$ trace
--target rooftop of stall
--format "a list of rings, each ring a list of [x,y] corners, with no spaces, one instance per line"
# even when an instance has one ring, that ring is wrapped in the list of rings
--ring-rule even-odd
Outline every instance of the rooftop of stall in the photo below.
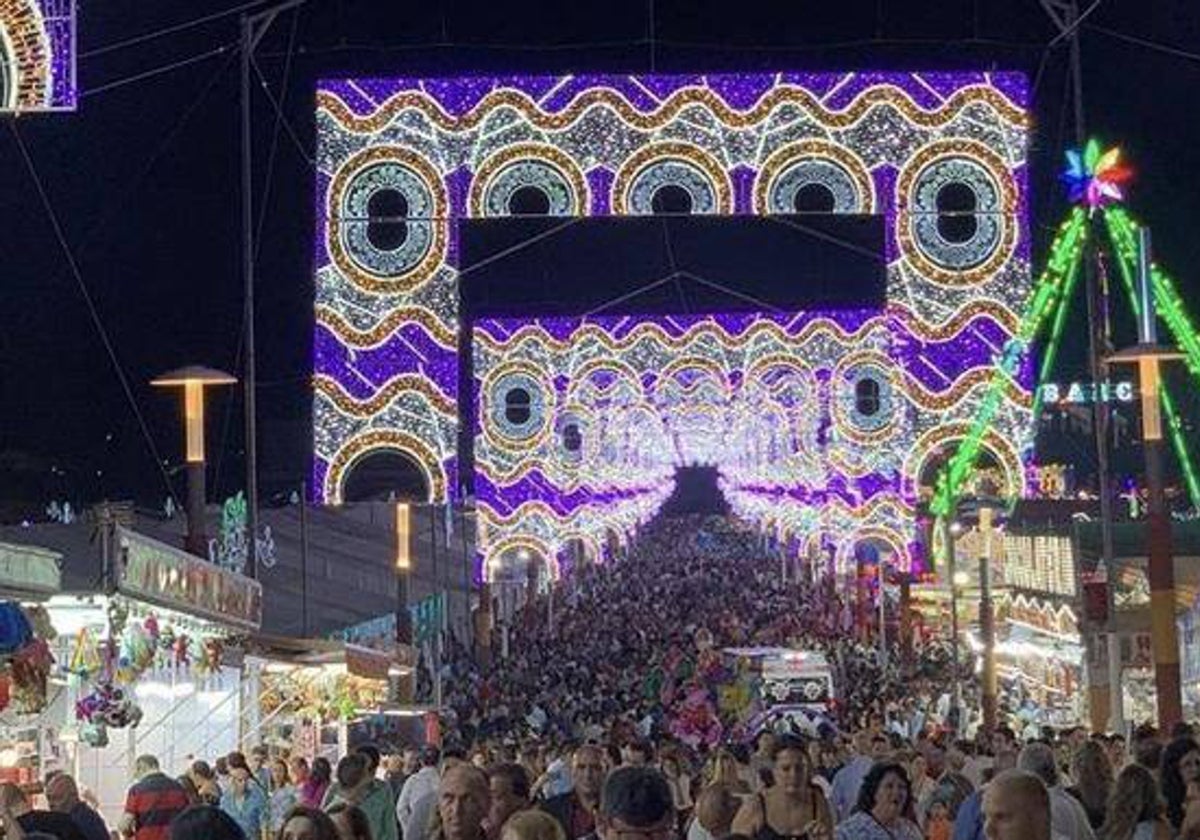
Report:
[[[395,610],[395,551],[394,504],[366,503],[329,507],[312,506],[306,509],[308,536],[307,627],[303,626],[305,597],[302,570],[300,506],[263,507],[259,522],[270,527],[275,549],[275,565],[258,570],[263,589],[260,632],[282,636],[319,637]],[[103,581],[102,552],[93,511],[87,511],[70,524],[50,523],[0,527],[0,542],[34,546],[61,556],[61,591],[68,593],[94,593],[101,590]],[[471,516],[454,515],[451,522],[453,534],[449,549],[442,533],[437,536],[439,569],[434,570],[429,563],[429,521],[435,520],[445,528],[445,517],[424,512],[424,508],[414,513],[415,522],[425,523],[418,529],[409,584],[410,600],[417,600],[443,588],[451,592],[455,615],[465,608],[470,581],[464,556],[471,556],[474,537]],[[128,521],[135,532],[181,550],[185,525],[183,516],[167,519],[159,513],[133,510]],[[209,506],[208,534],[219,534],[220,508]]]

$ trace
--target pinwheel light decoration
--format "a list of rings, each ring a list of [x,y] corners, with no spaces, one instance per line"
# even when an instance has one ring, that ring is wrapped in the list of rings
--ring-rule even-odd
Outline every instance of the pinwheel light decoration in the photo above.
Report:
[[[1069,200],[1087,207],[1091,213],[1107,204],[1121,201],[1125,198],[1122,186],[1132,175],[1131,171],[1120,163],[1120,147],[1114,147],[1102,153],[1099,142],[1093,138],[1089,140],[1084,150],[1072,149],[1066,151],[1067,167],[1062,176],[1062,180],[1067,185]]]

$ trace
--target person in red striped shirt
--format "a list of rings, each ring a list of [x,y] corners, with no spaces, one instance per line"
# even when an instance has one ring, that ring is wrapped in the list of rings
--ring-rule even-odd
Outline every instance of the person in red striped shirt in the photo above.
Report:
[[[178,782],[161,772],[157,758],[144,754],[136,759],[134,771],[136,780],[129,790],[126,798],[125,811],[120,824],[121,836],[137,840],[168,840],[171,820],[189,806],[189,800],[187,794]]]

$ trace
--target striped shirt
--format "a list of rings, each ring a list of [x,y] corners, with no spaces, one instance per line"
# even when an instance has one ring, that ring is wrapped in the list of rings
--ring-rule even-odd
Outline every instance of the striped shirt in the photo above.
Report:
[[[133,785],[127,795],[125,812],[133,817],[134,840],[168,840],[171,820],[190,805],[187,794],[179,783],[162,773],[156,772],[147,775]]]

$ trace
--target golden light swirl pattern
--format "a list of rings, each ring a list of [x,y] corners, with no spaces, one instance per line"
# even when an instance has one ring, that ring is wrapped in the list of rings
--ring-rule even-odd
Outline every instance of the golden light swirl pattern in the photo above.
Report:
[[[914,442],[904,463],[903,474],[915,492],[920,480],[921,473],[928,459],[948,444],[962,441],[971,431],[971,422],[966,420],[947,421],[925,432]],[[1019,498],[1024,492],[1026,483],[1023,464],[1015,445],[990,428],[983,436],[982,447],[997,463],[1005,474],[1006,486],[1003,495],[1008,498]]]
[[[316,323],[327,327],[336,334],[344,345],[358,349],[365,349],[381,345],[402,326],[414,322],[420,324],[435,342],[449,349],[457,349],[457,337],[455,331],[450,329],[426,308],[417,306],[400,306],[392,310],[369,330],[359,330],[336,310],[326,305],[317,305],[315,315]]]
[[[347,416],[366,418],[381,412],[399,395],[406,392],[415,392],[421,395],[433,409],[447,417],[455,417],[458,405],[447,397],[425,376],[412,373],[403,373],[395,376],[382,386],[370,398],[358,399],[347,393],[339,383],[330,376],[318,374],[313,377],[314,390],[327,397]]]
[[[456,133],[476,128],[488,115],[500,108],[512,108],[528,122],[541,130],[558,131],[568,128],[593,107],[606,107],[615,111],[623,122],[642,131],[653,131],[672,121],[686,108],[697,105],[705,107],[725,126],[738,129],[754,126],[769,118],[772,112],[783,105],[795,105],[824,127],[843,129],[854,125],[876,106],[892,106],[912,124],[927,128],[939,128],[957,117],[963,108],[976,103],[989,106],[1003,121],[1022,128],[1029,127],[1029,115],[988,84],[964,86],[931,111],[921,107],[902,88],[884,84],[865,89],[843,109],[829,109],[810,91],[793,85],[781,85],[766,93],[753,108],[743,112],[730,107],[713,90],[690,86],[676,91],[652,112],[640,112],[616,90],[604,88],[583,91],[566,108],[556,113],[547,113],[525,93],[510,88],[491,92],[465,114],[456,117],[444,111],[434,98],[420,91],[401,91],[391,97],[369,116],[358,116],[337,96],[324,90],[317,93],[317,106],[347,128],[358,133],[375,133],[388,126],[402,111],[418,110],[441,131]]]

